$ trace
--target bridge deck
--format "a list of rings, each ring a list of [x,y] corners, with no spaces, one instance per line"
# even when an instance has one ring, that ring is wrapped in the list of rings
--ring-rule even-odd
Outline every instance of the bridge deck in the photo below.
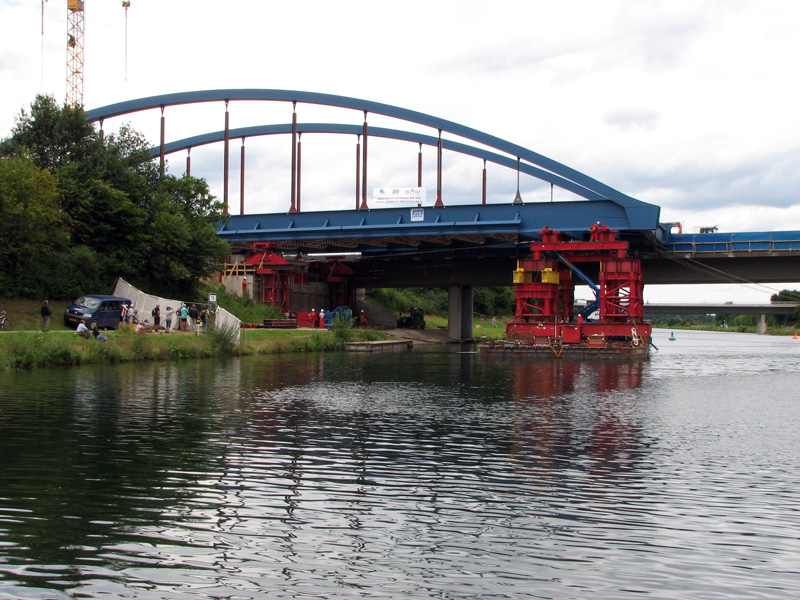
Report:
[[[553,203],[465,205],[440,207],[390,208],[358,211],[354,210],[232,216],[218,226],[218,236],[233,242],[269,242],[279,249],[304,252],[335,251],[361,252],[367,254],[413,248],[432,251],[474,248],[478,246],[511,245],[515,251],[518,244],[525,246],[538,238],[542,228],[549,227],[581,236],[597,221],[635,238],[634,242],[645,239],[638,231],[655,229],[657,225],[652,214],[631,215],[632,209],[622,207],[612,201],[574,201]]]

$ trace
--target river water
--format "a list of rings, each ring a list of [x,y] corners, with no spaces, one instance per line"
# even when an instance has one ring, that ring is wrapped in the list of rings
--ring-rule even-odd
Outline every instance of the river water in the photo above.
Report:
[[[676,331],[656,331],[654,341],[660,350],[641,363],[547,361],[477,356],[470,348],[442,347],[370,356],[359,354],[298,355],[0,373],[0,598],[249,598],[558,598],[800,598],[800,340],[743,334]]]

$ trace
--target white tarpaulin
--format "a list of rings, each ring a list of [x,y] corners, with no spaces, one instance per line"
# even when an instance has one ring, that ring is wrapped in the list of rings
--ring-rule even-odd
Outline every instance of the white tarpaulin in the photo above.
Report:
[[[147,320],[150,324],[154,323],[152,315],[152,309],[159,304],[161,317],[161,326],[165,325],[166,313],[166,308],[171,306],[175,313],[172,324],[172,329],[177,330],[179,322],[179,310],[184,304],[191,305],[191,303],[185,303],[179,300],[164,298],[144,293],[119,277],[114,290],[114,295],[130,299],[134,310],[138,311],[138,317],[141,322]],[[218,306],[216,310],[215,327],[232,327],[235,332],[235,343],[238,344],[240,339],[240,329],[241,321],[230,313]]]
[[[425,205],[427,197],[427,187],[413,187],[411,188],[373,188],[372,205],[376,206],[393,207],[404,207]]]
[[[230,327],[234,333],[235,343],[237,346],[240,342],[241,328],[241,320],[237,318],[229,312],[223,308],[218,306],[215,313],[215,327],[227,328]]]

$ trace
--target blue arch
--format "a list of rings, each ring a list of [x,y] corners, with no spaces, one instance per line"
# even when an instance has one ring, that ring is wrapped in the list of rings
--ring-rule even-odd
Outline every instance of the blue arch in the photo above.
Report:
[[[568,188],[562,183],[557,184],[591,200],[610,200],[627,209],[653,217],[654,229],[658,219],[659,207],[632,198],[578,171],[547,157],[497,137],[457,123],[415,111],[381,103],[343,96],[303,91],[267,89],[222,89],[174,93],[126,101],[87,111],[88,121],[95,121],[149,109],[186,104],[222,101],[275,101],[314,104],[344,108],[396,118],[459,136],[499,151],[546,170],[573,184]],[[588,191],[574,191],[581,188]]]

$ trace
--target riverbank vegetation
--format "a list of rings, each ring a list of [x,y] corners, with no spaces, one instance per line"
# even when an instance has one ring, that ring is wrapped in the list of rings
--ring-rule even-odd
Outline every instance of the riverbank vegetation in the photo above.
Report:
[[[102,332],[109,338],[107,343],[94,338],[84,339],[69,331],[35,332],[5,332],[0,335],[0,370],[22,369],[57,366],[148,361],[169,361],[196,358],[292,353],[305,353],[344,350],[344,344],[350,341],[373,341],[387,338],[382,332],[347,328],[346,332],[334,328],[320,331],[298,330],[271,330],[261,329],[243,330],[240,344],[233,344],[235,332],[212,330],[206,334],[173,332],[169,334],[135,334],[131,329],[125,328],[118,331]]]
[[[448,289],[442,288],[369,288],[365,297],[391,312],[396,313],[407,313],[413,307],[420,307],[424,309],[427,316],[437,316],[446,317],[448,306]],[[502,315],[513,314],[515,309],[514,291],[512,286],[505,287],[479,287],[473,288],[473,310],[476,315],[490,318],[494,316],[500,320]]]
[[[192,302],[207,302],[208,295],[213,292],[216,296],[217,304],[238,318],[244,323],[262,323],[266,319],[281,319],[285,317],[276,306],[260,304],[249,297],[244,297],[226,292],[224,286],[215,286],[202,282],[199,287],[200,292],[197,298],[190,300]]]

